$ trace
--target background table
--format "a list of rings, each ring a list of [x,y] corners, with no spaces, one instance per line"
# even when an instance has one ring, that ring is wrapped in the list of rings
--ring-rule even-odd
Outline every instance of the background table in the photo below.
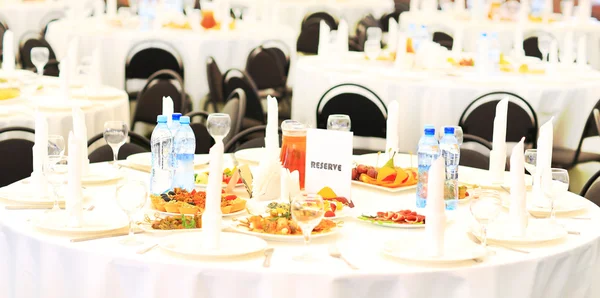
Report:
[[[268,243],[275,248],[271,268],[262,268],[263,255],[258,254],[226,260],[185,258],[172,255],[157,248],[143,255],[134,254],[141,247],[128,247],[118,244],[118,237],[79,243],[69,243],[70,236],[46,234],[34,228],[29,220],[42,215],[44,211],[8,211],[0,207],[0,295],[8,297],[103,297],[126,298],[174,296],[182,298],[195,297],[299,297],[416,297],[481,298],[529,297],[560,298],[594,298],[600,295],[597,279],[600,269],[600,232],[596,228],[600,222],[600,209],[588,201],[589,208],[582,216],[591,216],[592,220],[561,219],[568,229],[582,232],[579,236],[570,235],[562,241],[524,248],[532,253],[524,254],[493,247],[497,254],[482,263],[466,262],[454,264],[429,266],[405,262],[384,256],[381,251],[384,241],[423,235],[423,230],[408,230],[378,227],[347,218],[340,235],[315,240],[312,249],[323,260],[316,264],[293,262],[292,257],[303,252],[303,243]],[[393,195],[353,186],[353,200],[359,210],[415,208],[415,190]],[[93,194],[95,208],[93,212],[105,212],[115,219],[120,215],[114,201],[115,185],[87,186]],[[466,240],[466,231],[472,220],[467,205],[460,205],[447,229],[446,237],[450,241]],[[353,272],[340,260],[327,256],[328,247],[335,242],[349,260],[362,269]],[[131,170],[124,170],[128,178],[148,180],[148,174]],[[145,241],[144,247],[162,241],[160,237],[143,234],[138,236]],[[484,171],[461,168],[461,176],[480,176]],[[583,199],[573,195],[574,201]]]
[[[378,61],[366,61],[362,53],[337,59],[318,57],[303,57],[297,61],[294,85],[294,89],[302,92],[294,92],[292,104],[292,118],[305,123],[316,123],[316,114],[318,101],[327,90],[341,83],[354,83],[367,87],[378,95],[386,105],[392,100],[397,100],[401,108],[399,116],[399,136],[400,150],[406,152],[415,152],[424,125],[432,124],[439,128],[445,125],[457,125],[462,113],[469,104],[478,97],[491,92],[500,91],[512,92],[522,97],[530,103],[537,115],[540,126],[554,116],[554,145],[576,149],[588,115],[600,98],[600,86],[596,83],[600,77],[596,71],[583,71],[576,74],[566,73],[560,76],[532,75],[527,76],[518,74],[500,75],[496,78],[482,78],[475,74],[467,76],[451,76],[449,71],[409,72],[398,70],[392,67],[392,62]],[[380,150],[386,145],[379,144],[373,149]]]
[[[64,16],[64,11],[67,4],[63,1],[19,1],[15,2],[11,1],[4,1],[0,2],[0,21],[4,21],[15,34],[15,47],[18,48],[19,41],[23,34],[29,31],[41,32],[49,20],[57,16]]]
[[[186,89],[197,108],[200,99],[208,93],[208,87],[206,73],[206,59],[210,56],[214,57],[222,72],[232,68],[245,69],[246,60],[251,50],[265,41],[275,39],[283,41],[291,49],[295,49],[295,36],[292,29],[285,26],[269,26],[260,24],[236,23],[236,30],[224,32],[215,30],[196,32],[191,30],[171,29],[158,29],[146,31],[142,31],[137,28],[111,26],[104,18],[89,18],[82,23],[75,25],[67,21],[59,21],[50,25],[46,38],[55,50],[59,60],[66,55],[68,42],[75,37],[79,37],[80,43],[79,52],[81,56],[89,56],[97,47],[100,51],[102,58],[102,78],[104,84],[121,89],[125,87],[125,66],[127,55],[131,48],[139,42],[150,40],[158,40],[168,43],[176,49],[182,57],[184,68],[184,78],[186,82]]]

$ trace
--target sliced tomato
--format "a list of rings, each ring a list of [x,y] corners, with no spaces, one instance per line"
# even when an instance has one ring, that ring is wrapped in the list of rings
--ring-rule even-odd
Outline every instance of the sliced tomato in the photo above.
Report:
[[[226,197],[225,195],[225,200],[233,200],[237,199],[237,196],[235,195],[227,195]]]
[[[386,213],[387,212],[377,212],[377,217],[384,217]]]

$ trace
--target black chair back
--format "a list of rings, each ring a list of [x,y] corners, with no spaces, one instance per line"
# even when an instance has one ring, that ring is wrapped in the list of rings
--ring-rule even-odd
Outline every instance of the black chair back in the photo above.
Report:
[[[266,51],[272,54],[283,66],[286,77],[289,73],[290,63],[291,49],[283,41],[279,40],[267,40],[261,44],[262,48]]]
[[[405,11],[397,10],[395,11],[390,13],[384,14],[381,18],[379,22],[382,30],[384,32],[389,32],[389,20],[393,18],[396,22],[397,23],[399,22],[399,18],[401,13]]]
[[[580,195],[591,201],[597,205],[600,206],[600,171],[598,171],[588,180],[582,189]]]
[[[176,73],[170,70],[161,70],[151,75],[143,89],[140,92],[137,99],[137,103],[132,122],[131,130],[134,130],[136,122],[141,122],[149,124],[156,124],[156,120],[158,115],[162,114],[162,98],[165,96],[170,96],[174,104],[174,112],[182,112],[186,106],[186,100],[182,78]]]
[[[4,33],[8,30],[8,26],[1,20],[0,21],[0,61],[1,61],[3,50],[3,41]]]
[[[461,166],[465,166],[487,170],[488,168],[489,170],[490,152],[492,149],[492,144],[486,140],[480,137],[467,134],[463,134],[463,144],[460,149],[460,159],[459,163]]]
[[[257,86],[258,90],[273,89],[278,89],[285,88],[287,80],[286,67],[282,62],[280,55],[284,55],[282,51],[275,48],[271,48],[268,50],[260,46],[251,51],[247,59],[246,68],[246,73],[250,76]]]
[[[448,50],[452,50],[453,42],[453,37],[447,34],[448,33],[441,32],[437,31],[439,32],[434,32],[433,37],[433,42],[435,42],[448,49]]]
[[[538,46],[538,37],[536,36],[531,36],[533,37],[526,38],[523,42],[523,49],[524,51],[526,56],[536,57],[541,59],[542,58],[542,54]]]
[[[367,39],[367,29],[371,27],[380,27],[379,21],[374,18],[373,15],[369,14],[359,21],[356,28],[356,32],[351,43],[352,50],[357,51],[364,51],[364,45]]]
[[[266,128],[266,125],[261,125],[246,129],[233,137],[225,146],[225,153],[231,153],[236,152],[240,150],[252,148],[258,148],[265,147],[265,143],[264,136]],[[281,132],[281,128],[279,128],[279,144],[281,147],[281,138],[282,134]]]
[[[237,89],[243,89],[246,102],[244,117],[245,118],[253,119],[261,124],[265,124],[265,116],[256,85],[253,81],[245,72],[238,69],[230,69],[223,75],[223,94],[228,94],[231,100],[231,94]],[[226,102],[230,100],[227,98]]]
[[[206,126],[200,122],[192,122],[192,117],[202,117],[206,120],[209,114],[205,112],[201,111],[197,111],[195,112],[191,112],[185,115],[190,117],[190,126],[195,135],[196,145],[195,154],[208,154],[210,149],[214,143],[214,142],[208,131]]]
[[[4,156],[0,160],[0,168],[5,170],[3,174],[0,177],[0,188],[30,176],[33,170],[33,155],[32,148],[34,144],[31,140],[16,138],[12,138],[0,141],[0,156]],[[10,132],[18,132],[31,134],[32,138],[35,133],[33,129],[25,127],[7,127],[0,129],[0,134]]]
[[[352,124],[352,130],[355,136],[386,138],[386,128],[387,108],[381,99],[371,90],[363,86],[350,83],[345,83],[333,87],[326,92],[320,99],[318,103],[316,116],[318,128],[326,128],[329,115],[334,114],[345,114],[350,116]]]
[[[242,130],[245,115],[244,111],[248,110],[247,109],[247,99],[246,94],[244,90],[239,88],[232,91],[228,97],[225,105],[222,111],[224,113],[230,115],[231,121],[231,126],[230,131],[223,141],[225,144]]]
[[[321,20],[325,21],[325,22],[331,29],[332,30],[337,30],[338,25],[338,21],[330,14],[326,12],[320,11],[322,12],[317,12],[307,15],[302,22],[301,29],[301,31],[305,29],[305,26],[310,26],[310,24],[314,24],[315,23],[319,24]]]
[[[48,63],[44,66],[44,74],[51,76],[59,76],[59,64],[57,60],[56,61],[56,56],[51,46],[40,34],[35,32],[31,32],[24,35],[20,41],[19,52],[20,61],[23,68],[26,69],[35,70],[35,66],[31,60],[31,49],[37,47],[43,47],[49,49],[49,59]]]
[[[320,19],[313,19],[305,22],[302,26],[302,28],[298,37],[296,46],[297,52],[301,52],[307,54],[317,54],[320,34]]]
[[[161,41],[152,40],[148,40],[139,43],[132,47],[127,56],[125,70],[125,90],[129,92],[128,81],[132,79],[147,79],[157,71],[166,69],[171,70],[179,75],[179,77],[184,78],[184,70],[183,61],[178,51],[171,45]]]
[[[40,22],[39,24],[39,28],[41,28],[41,35],[45,37],[46,34],[49,26],[52,22],[65,18],[65,13],[61,11],[53,11],[42,17]]]
[[[600,124],[597,120],[595,113],[600,107],[600,101],[598,101],[589,115],[580,139],[577,148],[574,153],[573,163],[569,165],[560,165],[566,167],[571,167],[575,165],[579,159],[581,153],[583,142],[586,138],[600,136]]]
[[[150,140],[132,131],[128,131],[128,136],[130,140],[129,142],[122,145],[119,150],[118,155],[118,160],[124,160],[129,156],[134,154],[146,152],[150,152],[151,148]],[[111,161],[113,160],[113,152],[109,145],[106,144],[96,149],[89,154],[88,157],[91,163]],[[98,134],[88,140],[88,147],[95,143],[97,141],[103,138],[103,134]]]
[[[213,107],[213,111],[216,112],[218,111],[218,104],[224,103],[223,86],[223,75],[219,68],[213,56],[207,58],[206,62],[207,76],[209,91],[209,98],[205,104],[204,110],[207,110],[207,105],[210,103]]]
[[[507,142],[519,142],[523,136],[526,138],[525,142],[532,145],[535,149],[537,142],[538,124],[537,115],[529,103],[521,97],[515,94],[507,92],[492,92],[476,99],[469,104],[461,116],[458,124],[463,128],[463,133],[478,136],[490,142],[492,141],[494,122],[496,107],[499,101],[506,97],[509,99],[508,108],[506,139]]]
[[[596,126],[597,131],[600,133],[600,110],[598,108],[594,108],[593,113],[594,119]]]

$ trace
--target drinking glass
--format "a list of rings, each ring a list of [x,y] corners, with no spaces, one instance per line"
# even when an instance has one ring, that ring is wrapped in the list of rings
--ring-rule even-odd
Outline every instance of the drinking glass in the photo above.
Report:
[[[64,161],[65,141],[63,137],[59,135],[48,135],[48,157],[46,167],[46,174],[48,181],[51,185],[54,201],[52,212],[60,211],[59,202],[58,186],[64,182],[61,175],[62,171],[59,171],[58,163]]]
[[[305,196],[301,195],[294,198],[290,206],[293,219],[301,229],[304,237],[305,249],[305,253],[294,258],[294,260],[301,261],[310,261],[315,259],[309,252],[310,239],[313,229],[320,223],[324,215],[323,200],[321,196],[316,194],[309,194]]]
[[[542,61],[546,61],[548,59],[548,55],[550,50],[550,46],[552,41],[552,37],[548,34],[540,34],[538,37],[538,47],[540,51],[542,54]]]
[[[501,198],[499,193],[495,191],[482,191],[480,194],[478,199],[472,199],[470,205],[470,209],[471,213],[478,223],[480,228],[479,236],[481,239],[481,245],[483,249],[487,251],[487,230],[489,223],[496,219],[500,212],[502,208],[501,203]]]
[[[128,134],[128,128],[127,124],[123,121],[107,121],[104,125],[104,138],[107,143],[111,148],[113,152],[113,162],[115,166],[117,164],[118,156],[118,152],[120,148],[126,141]]]
[[[138,0],[129,0],[129,10],[132,16],[134,16],[138,14],[139,5]]]
[[[555,203],[556,199],[563,197],[568,190],[569,186],[569,175],[567,169],[555,168],[551,169],[552,176],[551,187],[549,195],[551,212],[550,213],[550,219],[553,224],[555,221]]]
[[[129,180],[117,187],[116,199],[118,205],[126,214],[128,218],[128,223],[129,231],[128,236],[120,241],[121,244],[128,245],[136,245],[143,244],[134,235],[132,216],[143,208],[147,199],[147,190],[146,185],[144,182],[136,180]]]
[[[333,114],[328,117],[327,124],[327,130],[348,131],[350,131],[351,127],[351,120],[349,116],[344,114]]]
[[[223,142],[223,140],[227,135],[229,133],[231,125],[231,119],[229,114],[221,113],[213,113],[208,116],[207,123],[207,129],[210,135],[214,138],[216,142]]]
[[[295,171],[299,171],[299,178],[300,188],[304,190],[305,184],[306,154],[306,138],[307,128],[304,124],[294,120],[286,120],[281,123],[282,133],[282,143],[280,153],[280,159],[282,166],[291,172]]]
[[[375,40],[379,42],[382,40],[382,36],[383,34],[381,28],[377,27],[371,27],[367,28],[367,40]]]
[[[370,39],[365,42],[364,48],[364,52],[368,59],[371,60],[375,60],[379,57],[381,50],[381,45],[379,40],[372,40]]]
[[[526,149],[524,154],[525,156],[525,162],[524,166],[527,171],[530,175],[535,176],[536,171],[537,157],[537,149]]]
[[[31,49],[30,57],[31,55],[31,61],[35,66],[39,75],[39,76],[43,76],[44,72],[44,68],[47,63],[48,63],[49,59],[49,49],[45,47],[35,47]]]

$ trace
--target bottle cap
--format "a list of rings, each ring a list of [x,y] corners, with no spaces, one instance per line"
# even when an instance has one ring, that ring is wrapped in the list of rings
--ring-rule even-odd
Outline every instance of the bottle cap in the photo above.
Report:
[[[181,118],[179,120],[181,124],[189,124],[190,122],[190,118],[187,116],[181,116]]]
[[[165,115],[158,115],[157,118],[157,122],[160,123],[166,123],[167,121],[167,116]]]
[[[180,121],[180,119],[182,115],[181,113],[173,113],[172,116],[172,120],[176,121]]]
[[[454,135],[454,129],[455,131],[454,127],[450,127],[452,126],[448,127],[444,127],[444,134],[447,134]]]
[[[426,125],[424,129],[424,131],[425,135],[430,136],[436,135],[435,134],[435,127],[431,125]]]

